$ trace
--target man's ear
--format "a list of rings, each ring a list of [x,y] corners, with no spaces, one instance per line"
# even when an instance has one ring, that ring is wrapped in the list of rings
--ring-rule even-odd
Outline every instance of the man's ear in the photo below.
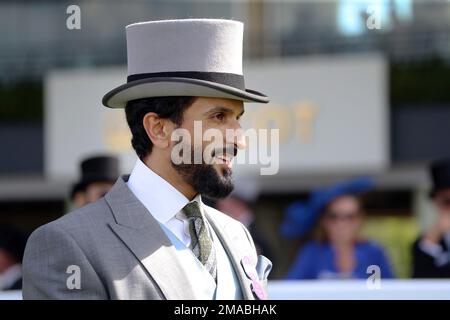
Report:
[[[157,114],[153,112],[149,112],[144,116],[143,121],[143,125],[146,132],[153,145],[158,148],[164,149],[170,146],[171,135],[174,127],[174,124],[168,119],[160,118]]]

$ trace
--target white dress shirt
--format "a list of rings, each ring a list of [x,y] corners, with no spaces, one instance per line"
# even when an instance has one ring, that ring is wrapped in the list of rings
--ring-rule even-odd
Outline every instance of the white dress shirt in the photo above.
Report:
[[[176,248],[180,258],[185,266],[190,269],[190,277],[196,280],[197,285],[196,290],[199,299],[242,299],[242,294],[237,275],[229,258],[225,250],[207,220],[205,218],[205,223],[215,246],[216,250],[218,275],[217,284],[208,272],[195,257],[189,247],[191,240],[189,232],[189,222],[182,210],[189,201],[185,196],[169,183],[145,165],[142,161],[138,159],[131,173],[127,184],[131,191],[153,216],[162,226],[167,235]],[[206,211],[199,194],[191,201],[198,201],[202,214]],[[186,246],[186,248],[178,247],[178,242]],[[169,229],[169,233],[164,229]]]
[[[127,184],[131,191],[153,216],[156,220],[167,228],[181,241],[189,248],[191,240],[189,232],[189,224],[187,218],[181,210],[190,202],[186,197],[168,182],[149,168],[139,159],[138,159],[131,173]],[[197,201],[202,208],[201,196],[197,195],[192,201]]]
[[[448,250],[444,252],[444,248],[439,244],[433,243],[425,239],[421,239],[419,243],[419,248],[424,252],[431,256],[435,259],[435,265],[439,267],[448,264],[450,261],[450,253]],[[450,232],[444,233],[443,239],[448,248],[450,248]]]

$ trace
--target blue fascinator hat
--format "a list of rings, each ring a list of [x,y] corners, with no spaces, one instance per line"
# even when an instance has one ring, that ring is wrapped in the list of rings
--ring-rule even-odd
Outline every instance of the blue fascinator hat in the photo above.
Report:
[[[357,195],[373,189],[374,185],[374,180],[369,177],[362,177],[352,180],[339,183],[329,187],[318,189],[313,191],[308,201],[298,201],[294,202],[287,207],[285,211],[285,216],[280,228],[280,232],[284,237],[291,238],[299,237],[304,235],[314,227],[325,207],[336,198],[345,195]]]

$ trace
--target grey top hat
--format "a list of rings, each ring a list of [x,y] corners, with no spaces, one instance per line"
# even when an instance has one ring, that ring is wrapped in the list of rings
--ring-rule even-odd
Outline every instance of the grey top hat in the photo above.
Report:
[[[105,106],[113,108],[123,108],[128,101],[142,98],[168,96],[200,96],[236,99],[246,102],[257,102],[266,103],[270,100],[264,94],[245,88],[244,79],[242,69],[243,23],[238,21],[217,19],[183,19],[181,20],[170,20],[154,21],[131,24],[126,27],[128,70],[127,83],[113,89],[104,96],[102,101]]]

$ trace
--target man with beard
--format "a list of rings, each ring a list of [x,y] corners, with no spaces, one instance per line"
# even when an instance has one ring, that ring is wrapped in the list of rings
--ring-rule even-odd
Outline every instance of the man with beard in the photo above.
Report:
[[[123,108],[132,134],[132,145],[139,157],[130,176],[120,177],[110,191],[101,199],[40,228],[31,235],[25,252],[23,295],[25,299],[265,299],[267,295],[265,285],[272,263],[264,257],[257,255],[251,236],[242,224],[203,203],[202,196],[225,197],[232,191],[231,162],[238,149],[245,147],[245,139],[241,134],[228,135],[226,131],[239,132],[239,119],[244,111],[243,102],[268,102],[268,98],[262,94],[245,88],[242,67],[243,24],[237,21],[205,19],[188,19],[138,23],[127,26],[128,79],[126,83],[107,93],[102,103],[109,108]],[[195,135],[195,123],[201,123],[203,131],[213,129],[222,134],[222,140],[203,141],[203,135]],[[192,139],[172,139],[179,132],[187,133]],[[191,161],[201,145],[201,162]],[[181,153],[174,152],[180,144],[184,147]],[[179,162],[179,156],[189,160]]]

